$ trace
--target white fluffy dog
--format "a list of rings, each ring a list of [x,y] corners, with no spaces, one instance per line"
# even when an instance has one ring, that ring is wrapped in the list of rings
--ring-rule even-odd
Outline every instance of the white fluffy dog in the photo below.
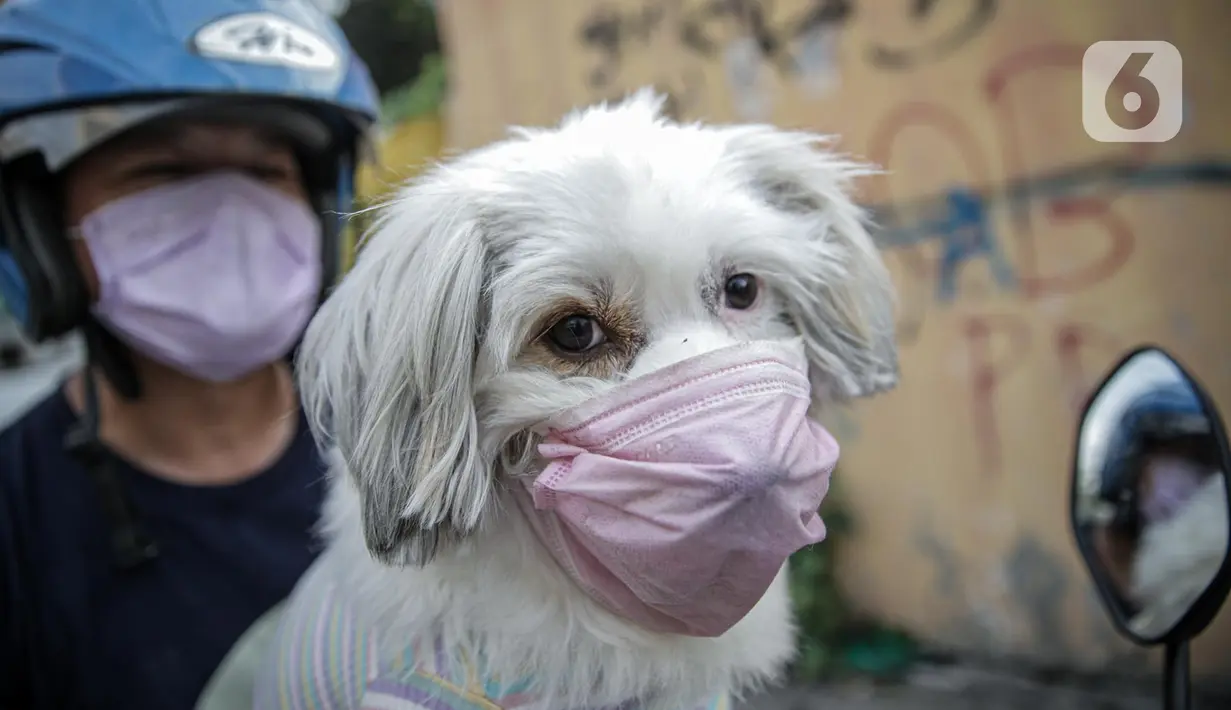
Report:
[[[309,326],[300,355],[300,385],[315,428],[337,457],[325,519],[328,547],[291,600],[278,660],[257,697],[275,707],[691,708],[773,679],[794,654],[794,627],[783,571],[744,619],[716,638],[648,631],[597,604],[565,574],[509,499],[509,481],[538,471],[536,423],[632,377],[725,346],[751,340],[803,340],[814,403],[872,395],[897,384],[892,284],[847,188],[869,168],[825,151],[822,137],[765,126],[680,125],[661,117],[661,98],[643,91],[618,104],[574,112],[555,129],[516,129],[510,138],[447,162],[408,185],[385,206],[355,265]],[[448,690],[455,705],[382,690],[381,680],[399,672]]]

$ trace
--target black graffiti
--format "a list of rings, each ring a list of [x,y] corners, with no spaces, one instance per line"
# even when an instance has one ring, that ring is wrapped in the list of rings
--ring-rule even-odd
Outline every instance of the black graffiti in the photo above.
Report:
[[[613,8],[601,7],[581,27],[581,40],[583,44],[597,49],[601,54],[600,64],[592,70],[589,80],[591,87],[606,86],[611,80],[622,58],[624,46],[633,41],[647,42],[663,20],[666,10],[660,5],[654,4],[645,6],[631,13],[623,14]]]
[[[716,25],[729,20],[754,39],[764,60],[770,62],[785,74],[796,73],[798,68],[789,50],[789,43],[816,29],[845,22],[853,11],[851,0],[813,0],[807,10],[777,26],[771,26],[768,15],[772,12],[772,4],[759,0],[712,0],[701,4],[685,15],[681,24],[681,42],[695,52],[708,58],[716,57],[722,45],[712,36]]]
[[[650,0],[630,11],[601,5],[582,24],[579,31],[580,42],[598,53],[598,64],[590,72],[589,85],[597,89],[608,87],[617,75],[625,55],[636,46],[648,44],[658,33],[668,33],[680,48],[707,59],[716,58],[724,43],[719,31],[732,28],[754,39],[764,61],[776,68],[784,76],[798,75],[800,68],[791,44],[819,29],[844,25],[853,18],[857,8],[856,0],[812,0],[795,16],[775,22],[774,0]],[[994,18],[998,7],[996,0],[947,0],[968,3],[969,10],[958,23],[938,36],[911,47],[896,47],[874,42],[867,50],[868,61],[881,69],[902,70],[940,59],[961,48],[984,30]],[[912,21],[922,24],[932,19],[941,0],[910,0],[908,11]]]
[[[634,11],[623,13],[616,9],[600,6],[581,27],[580,37],[582,44],[596,49],[601,54],[599,63],[591,72],[587,82],[594,88],[604,87],[611,83],[622,61],[625,45],[636,42],[647,43],[666,17],[666,8],[660,3],[646,5]]]
[[[707,59],[717,56],[723,43],[716,35],[721,28],[733,26],[754,39],[763,59],[785,74],[798,73],[797,63],[789,48],[792,41],[822,27],[846,22],[854,10],[852,0],[814,0],[797,16],[777,24],[771,23],[773,0],[709,0],[687,4],[681,0],[660,0],[647,3],[629,13],[608,7],[600,7],[580,26],[581,43],[599,52],[599,64],[591,72],[588,83],[595,88],[607,86],[618,71],[626,49],[633,44],[646,44],[660,31],[670,32],[679,46]]]
[[[939,36],[913,47],[890,47],[874,43],[868,50],[868,59],[876,67],[889,70],[910,69],[922,63],[939,60],[961,48],[982,32],[994,19],[998,6],[996,0],[957,0],[969,4],[969,11],[958,24]],[[910,16],[913,21],[920,24],[931,18],[941,0],[911,0]]]

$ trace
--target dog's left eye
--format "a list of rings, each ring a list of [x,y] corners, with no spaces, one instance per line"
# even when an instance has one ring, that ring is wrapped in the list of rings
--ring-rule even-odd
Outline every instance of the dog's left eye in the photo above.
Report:
[[[581,315],[572,315],[562,319],[556,323],[547,331],[547,335],[554,346],[563,352],[573,354],[582,353],[595,347],[606,341],[606,336],[599,324],[592,317]]]
[[[738,310],[746,310],[755,305],[759,291],[757,278],[753,274],[741,273],[729,277],[724,286],[724,299],[727,307]]]

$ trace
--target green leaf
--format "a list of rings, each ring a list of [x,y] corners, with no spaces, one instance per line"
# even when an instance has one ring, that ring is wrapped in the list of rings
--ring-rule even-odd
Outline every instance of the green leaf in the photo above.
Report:
[[[433,54],[424,58],[421,72],[411,83],[393,90],[388,93],[382,103],[382,119],[392,126],[420,116],[438,113],[445,98],[447,90],[447,76],[445,60],[438,54]]]
[[[915,641],[902,631],[882,627],[868,628],[861,634],[855,636],[846,643],[843,654],[846,665],[856,670],[870,675],[883,677],[901,674],[911,665],[918,655],[918,649]]]

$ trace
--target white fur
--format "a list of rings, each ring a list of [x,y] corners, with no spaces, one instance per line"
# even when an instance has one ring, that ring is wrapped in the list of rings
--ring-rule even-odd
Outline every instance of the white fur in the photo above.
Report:
[[[1146,637],[1155,637],[1169,630],[1192,606],[1214,578],[1227,556],[1231,523],[1228,519],[1228,502],[1225,478],[1220,472],[1210,476],[1179,512],[1167,520],[1147,526],[1142,533],[1132,571],[1133,595],[1142,610],[1130,623],[1134,631]]]
[[[301,349],[299,380],[314,430],[337,451],[325,524],[330,547],[322,560],[359,611],[394,646],[428,634],[442,634],[447,645],[481,653],[501,676],[534,678],[544,708],[595,706],[637,698],[650,708],[684,708],[722,691],[739,692],[775,677],[794,652],[794,633],[784,571],[751,614],[720,638],[693,638],[650,633],[604,610],[573,584],[541,546],[505,489],[512,477],[536,474],[534,428],[548,416],[597,394],[613,383],[709,350],[744,340],[803,336],[817,400],[864,396],[893,387],[897,376],[890,281],[848,191],[849,180],[868,168],[816,149],[821,137],[760,126],[678,125],[660,117],[662,98],[642,91],[618,106],[599,106],[571,115],[556,129],[516,129],[510,139],[457,158],[411,183],[385,206],[354,267],[312,321]],[[542,334],[540,320],[563,300],[598,297],[622,303],[635,311],[645,338],[630,369],[607,378],[569,376],[521,364],[516,356]],[[722,282],[731,272],[756,274],[763,296],[751,310],[722,307]]]

